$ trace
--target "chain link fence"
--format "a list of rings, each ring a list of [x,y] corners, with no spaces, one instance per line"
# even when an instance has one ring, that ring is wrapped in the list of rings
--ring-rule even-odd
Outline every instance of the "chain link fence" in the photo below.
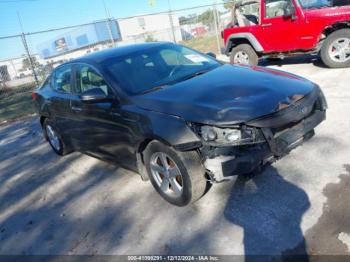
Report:
[[[166,41],[174,42],[185,45],[205,53],[210,52],[219,54],[223,45],[221,37],[221,32],[226,24],[230,22],[230,11],[224,8],[223,4],[213,4],[184,9],[116,19],[108,19],[81,25],[52,29],[38,32],[24,33],[19,35],[0,37],[0,46],[12,51],[10,57],[0,57],[0,122],[7,120],[34,113],[31,101],[31,92],[44,81],[54,68],[63,63],[86,54],[109,48],[143,42]]]

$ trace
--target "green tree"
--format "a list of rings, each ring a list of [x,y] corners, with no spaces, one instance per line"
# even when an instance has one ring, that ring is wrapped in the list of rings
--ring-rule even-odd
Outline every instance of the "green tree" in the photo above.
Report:
[[[157,38],[156,40],[152,35],[147,35],[146,39],[145,37],[145,42],[157,42]]]
[[[209,26],[207,27],[212,28],[214,25],[214,15],[212,10],[210,9],[207,10],[203,13],[198,16],[198,22],[202,22],[203,24]]]
[[[24,71],[28,69],[31,69],[31,66],[30,61],[28,57],[24,57],[22,61],[22,70]],[[40,64],[37,60],[35,56],[31,56],[31,59],[34,67],[38,67]]]
[[[236,1],[232,0],[225,0],[223,1],[224,3],[224,8],[230,10],[232,9]]]
[[[0,82],[5,82],[10,80],[10,76],[8,70],[7,65],[4,65],[0,66]]]
[[[196,23],[197,15],[195,14],[191,14],[186,16],[181,16],[179,19],[180,25],[191,24]]]

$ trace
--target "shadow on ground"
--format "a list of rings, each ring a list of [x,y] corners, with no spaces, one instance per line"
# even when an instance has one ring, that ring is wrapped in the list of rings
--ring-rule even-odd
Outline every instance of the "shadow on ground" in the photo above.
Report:
[[[275,66],[282,67],[285,65],[289,65],[308,64],[312,64],[317,67],[323,68],[327,68],[325,66],[318,55],[302,55],[298,56],[286,57],[283,59],[264,59],[260,60],[259,65],[262,66]]]
[[[81,175],[73,170],[85,156],[75,153],[63,158],[56,156],[42,138],[39,125],[31,119],[27,124],[19,123],[1,128],[0,133],[1,162],[0,169],[0,254],[49,254],[72,253],[86,237],[105,232],[114,232],[108,242],[118,245],[119,239],[123,232],[128,230],[128,225],[131,220],[123,217],[123,209],[127,209],[128,204],[132,199],[122,201],[118,204],[109,205],[107,210],[103,205],[96,206],[96,200],[107,196],[88,194],[106,183],[118,183],[118,179],[124,176],[110,176],[117,172],[119,168],[97,161],[85,168]],[[111,228],[112,217],[118,220],[119,228]],[[86,212],[79,214],[77,203],[86,205],[80,212]],[[70,212],[74,209],[78,212]]]
[[[225,218],[232,223],[238,225],[244,229],[244,246],[245,254],[254,255],[281,255],[287,250],[292,248],[297,245],[301,248],[294,255],[306,255],[305,241],[300,226],[301,221],[303,214],[307,211],[310,206],[308,197],[302,189],[287,181],[279,175],[277,170],[271,166],[268,166],[263,173],[257,175],[248,180],[247,177],[238,177],[234,184],[224,212]],[[246,261],[250,261],[248,256]]]
[[[323,213],[316,224],[305,233],[305,238],[309,244],[308,247],[308,253],[315,255],[345,255],[349,256],[350,252],[350,211],[349,207],[350,199],[349,189],[350,183],[350,165],[345,163],[344,168],[346,172],[340,175],[340,180],[336,183],[329,184],[323,189],[324,195],[328,198],[323,208]],[[350,258],[340,257],[337,261],[341,261]],[[312,241],[316,239],[319,241]]]
[[[308,197],[302,189],[281,177],[277,170],[270,165],[263,172],[252,177],[238,177],[232,184],[228,183],[220,187],[193,205],[183,208],[177,208],[166,203],[154,192],[149,183],[145,183],[133,173],[78,153],[74,153],[63,158],[56,156],[42,138],[39,124],[31,119],[26,122],[0,128],[0,254],[179,254],[203,254],[214,253],[259,255],[266,254],[293,254],[306,255],[305,241],[300,227],[301,219],[310,206]],[[246,257],[247,262],[255,257]]]

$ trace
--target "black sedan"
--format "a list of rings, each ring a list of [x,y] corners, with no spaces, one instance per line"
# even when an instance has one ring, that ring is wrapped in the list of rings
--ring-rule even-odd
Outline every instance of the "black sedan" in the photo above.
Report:
[[[206,191],[208,183],[220,182],[231,179],[236,175],[246,174],[267,163],[284,156],[297,146],[314,135],[314,128],[324,120],[327,106],[323,93],[317,85],[300,77],[279,71],[256,67],[223,64],[212,57],[182,46],[170,43],[147,43],[102,51],[74,60],[57,67],[40,88],[35,91],[32,96],[38,109],[45,137],[57,154],[64,155],[76,150],[104,160],[111,161],[139,173],[144,181],[150,179],[155,188],[163,198],[173,204],[181,206],[186,205],[200,198]]]

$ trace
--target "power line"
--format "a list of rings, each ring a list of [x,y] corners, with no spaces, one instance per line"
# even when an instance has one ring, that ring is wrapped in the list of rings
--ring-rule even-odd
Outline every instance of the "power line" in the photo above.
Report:
[[[70,26],[61,27],[57,28],[43,30],[32,32],[24,33],[24,35],[32,35],[57,31],[68,29],[79,28],[77,27],[85,26],[101,22],[107,22],[111,20],[111,18],[107,19],[105,19],[87,23]],[[213,7],[213,5],[215,6],[222,5],[225,3],[235,3],[235,1],[229,1],[225,2],[222,2],[213,4],[209,4],[180,9],[172,10],[172,13],[176,13],[178,12],[191,10],[208,7]],[[169,14],[169,9],[168,11],[164,11],[147,14],[131,16],[125,17],[117,18],[114,20],[121,20],[133,18],[163,14]],[[0,40],[5,39],[22,36],[21,35],[23,34],[15,34],[17,35],[1,36],[0,35]],[[40,1],[38,0],[12,0],[15,1]],[[10,0],[4,0],[7,1],[12,1]]]

